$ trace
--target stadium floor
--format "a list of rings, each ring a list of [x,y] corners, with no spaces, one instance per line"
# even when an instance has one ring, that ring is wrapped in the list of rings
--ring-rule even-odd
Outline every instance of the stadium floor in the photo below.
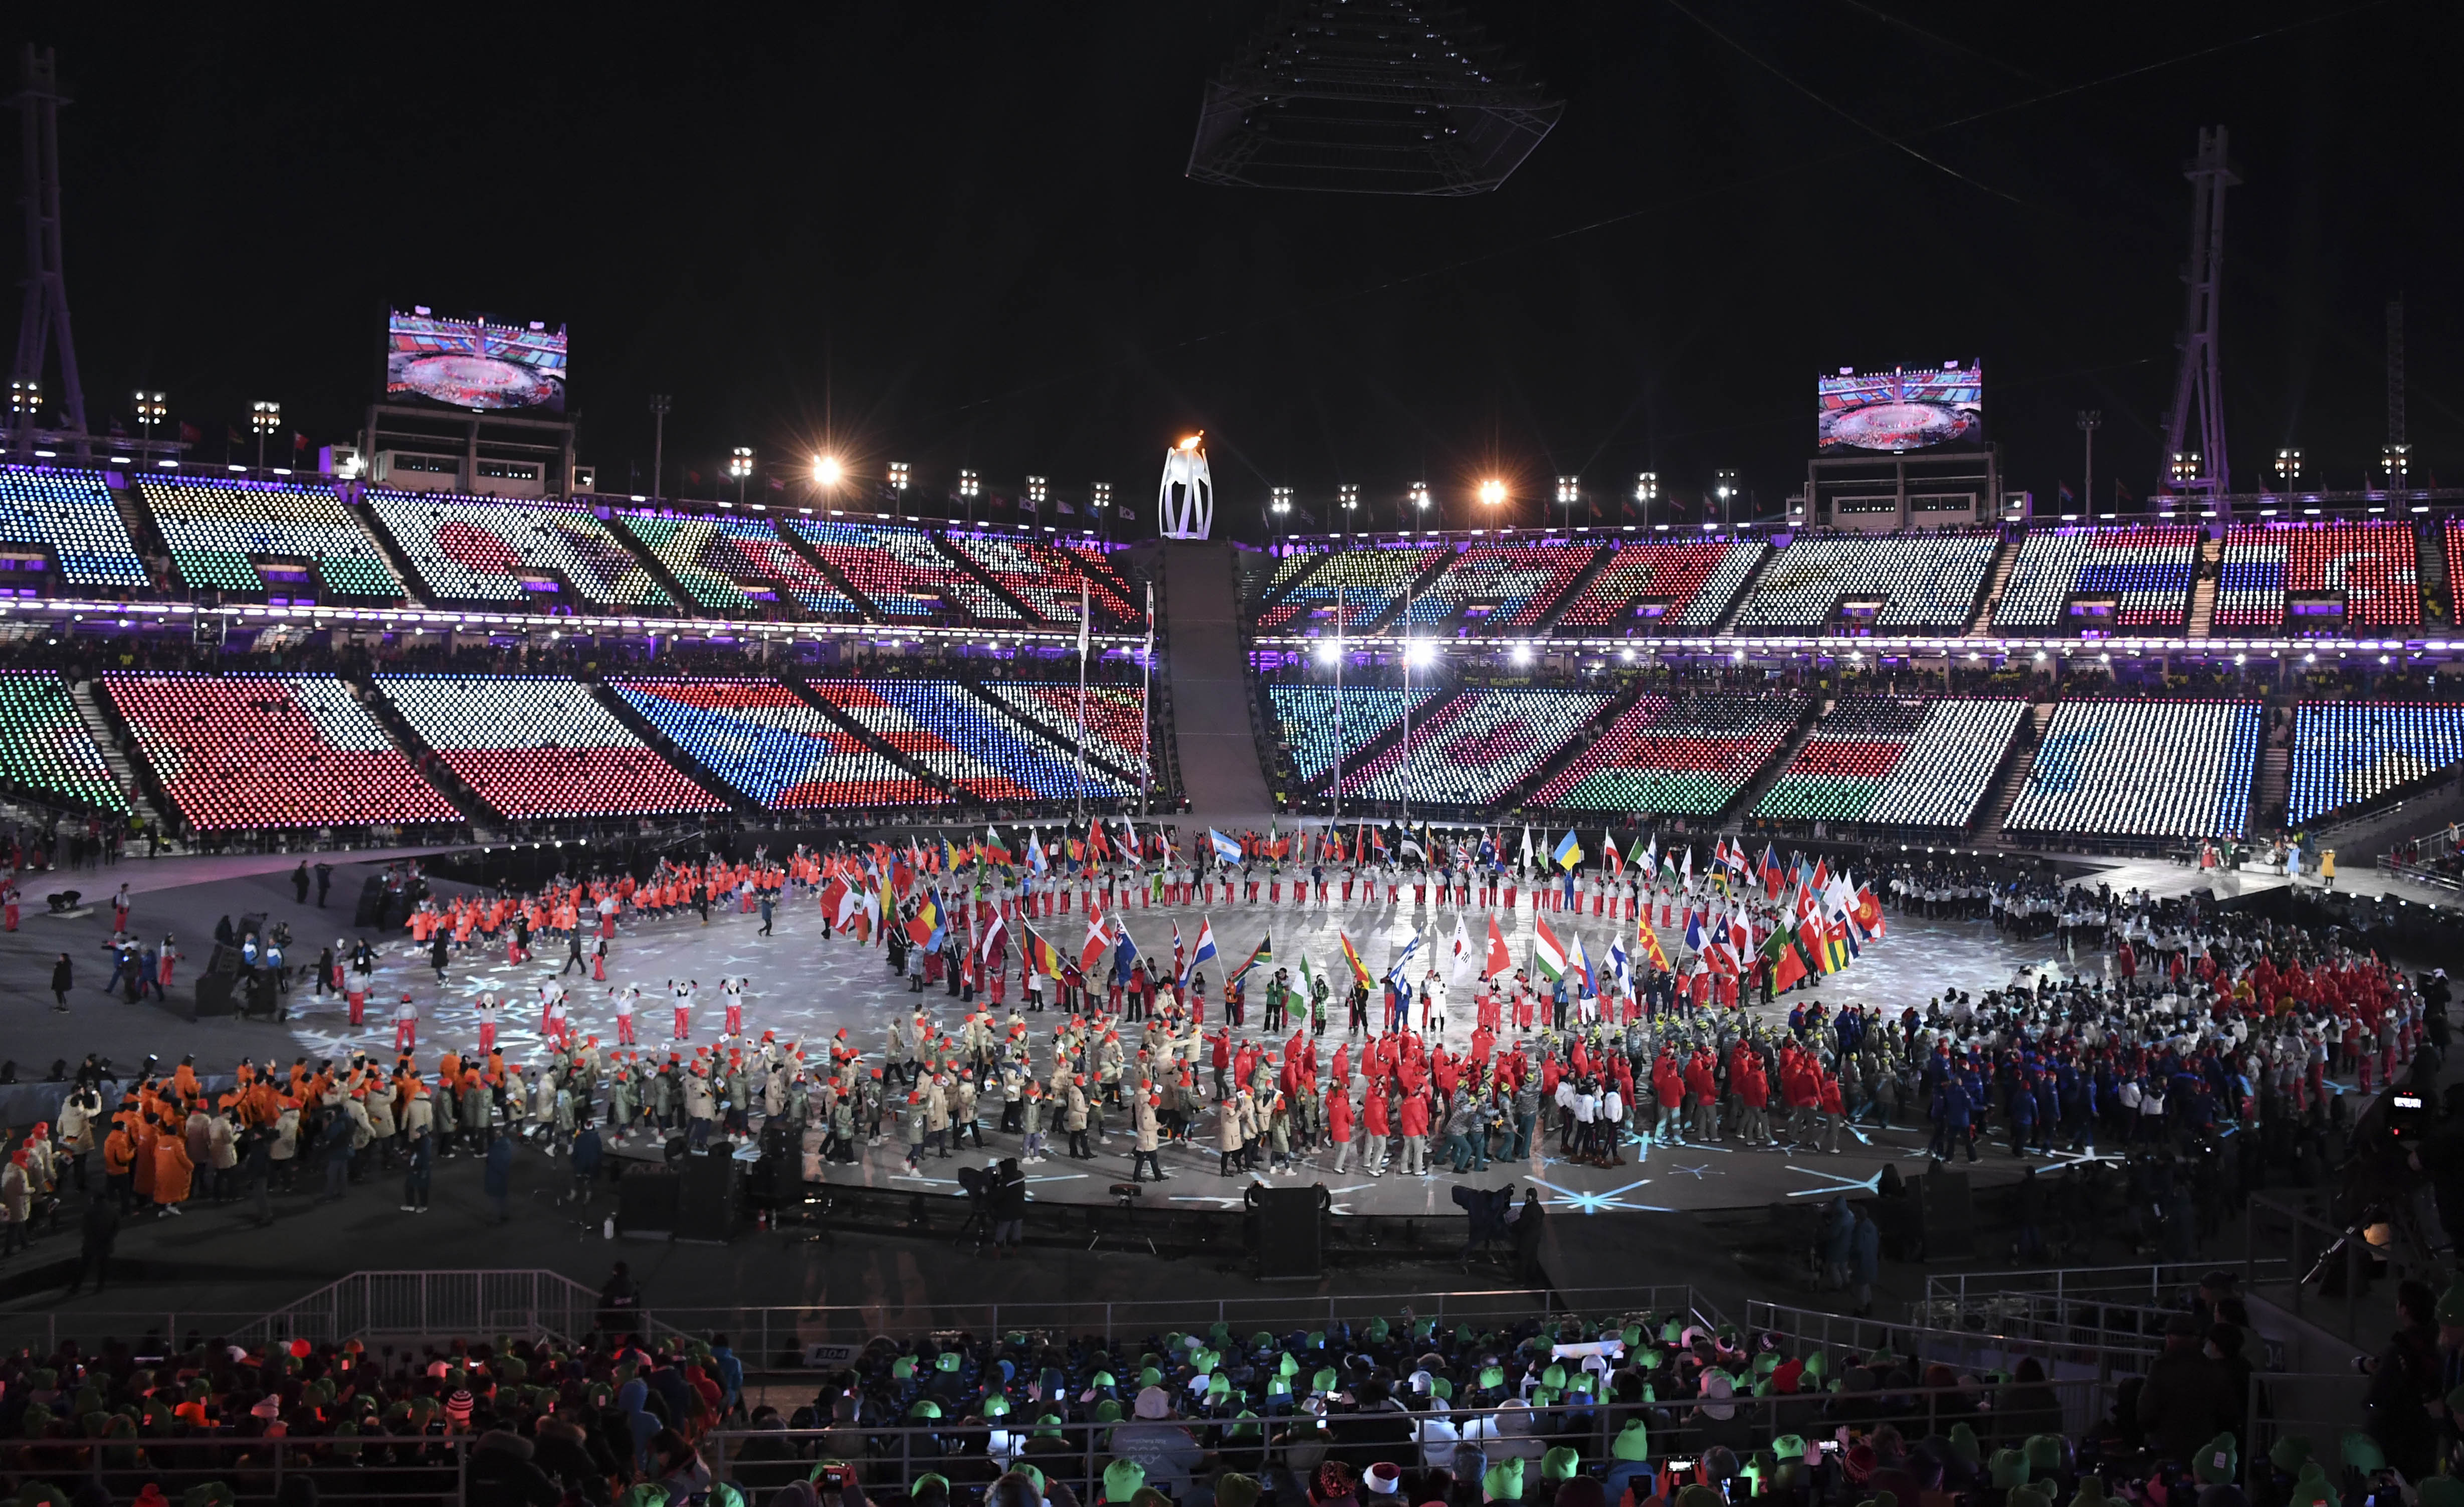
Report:
[[[108,908],[77,920],[29,915],[17,934],[0,938],[0,1001],[22,1078],[37,1078],[49,1059],[105,1050],[121,1062],[194,1053],[203,1072],[223,1072],[244,1055],[264,1062],[391,1050],[390,1002],[408,991],[421,1008],[420,1056],[476,1041],[473,997],[489,988],[508,1000],[498,1040],[517,1061],[539,1047],[537,989],[564,961],[560,947],[517,966],[496,952],[458,957],[439,985],[421,952],[401,937],[385,943],[365,1027],[352,1028],[340,999],[295,993],[290,1020],[187,1020],[153,1005],[129,1007],[99,993],[107,969]],[[878,1061],[891,1014],[922,1000],[953,1029],[966,1012],[944,991],[918,997],[889,973],[881,951],[844,940],[825,941],[816,906],[809,901],[781,908],[774,937],[758,936],[758,917],[723,910],[704,928],[693,917],[627,921],[610,948],[607,986],[569,977],[576,1029],[612,1044],[616,1028],[605,990],[638,984],[645,995],[637,1024],[644,1053],[670,1050],[669,979],[695,979],[702,989],[691,1041],[714,1043],[721,1024],[716,986],[723,976],[749,978],[747,1028],[818,1045],[841,1028]],[[1738,1146],[1625,1146],[1623,1167],[1573,1166],[1543,1153],[1513,1172],[1572,1211],[1733,1208],[1869,1188],[1888,1163],[1922,1168],[1924,1134],[1861,1127],[1837,1155],[1749,1151]],[[1889,936],[1815,995],[1830,1005],[1920,1006],[1948,987],[1975,993],[2007,984],[2020,966],[2097,972],[2101,954],[2062,955],[2057,942],[2014,943],[1985,923],[1893,917]],[[1303,951],[1319,969],[1341,968],[1337,934],[1348,931],[1369,967],[1381,972],[1419,926],[1421,957],[1443,952],[1456,920],[1451,909],[1414,918],[1388,906],[1331,911],[1242,905],[1130,911],[1127,928],[1150,957],[1169,961],[1175,921],[1192,943],[1200,920],[1211,917],[1223,961],[1209,971],[1217,981],[1271,929],[1278,962],[1297,972]],[[323,938],[348,933],[338,916],[294,905],[285,870],[154,892],[141,898],[134,924],[148,936],[160,925],[198,941],[180,977],[188,978],[216,915],[259,910],[293,920],[297,956],[312,957]],[[1364,1178],[1356,1169],[1328,1182],[1342,1211],[1455,1216],[1451,1176]],[[1038,1197],[1096,1202],[1130,1172],[1130,1138],[1117,1129],[1087,1164],[1056,1157],[1030,1169]],[[1203,1141],[1163,1153],[1174,1183],[1152,1197],[1199,1208],[1239,1208],[1243,1180],[1220,1178],[1212,1146]],[[887,1143],[831,1178],[908,1190],[955,1187],[954,1160],[907,1176],[900,1145]],[[74,952],[81,986],[66,1017],[49,1010],[48,964],[60,947]],[[1611,939],[1609,921],[1552,916],[1552,929],[1599,959]],[[1505,931],[1518,960],[1527,955],[1531,918],[1528,900]],[[1074,947],[1085,932],[1081,916],[1045,923],[1055,945]],[[1979,1169],[1989,1178],[2013,1176],[2027,1163],[1989,1149]],[[1303,1186],[1332,1164],[1330,1152],[1271,1182]],[[1460,1048],[1472,1021],[1465,991],[1458,988],[1450,1039]],[[357,893],[359,870],[338,871],[335,897]],[[106,896],[119,880],[106,869],[88,876],[93,892]],[[1485,933],[1485,912],[1463,917],[1475,940]],[[1015,1139],[994,1135],[988,1151],[1015,1150]],[[1508,1168],[1466,1181],[1493,1186]]]

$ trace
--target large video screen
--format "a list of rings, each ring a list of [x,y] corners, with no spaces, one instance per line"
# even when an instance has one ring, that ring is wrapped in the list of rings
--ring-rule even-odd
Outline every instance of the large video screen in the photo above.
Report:
[[[463,410],[564,412],[569,339],[563,325],[551,330],[539,321],[521,325],[439,317],[427,307],[415,306],[410,312],[390,312],[387,324],[385,387],[387,402],[424,401]]]
[[[1817,452],[1902,453],[1925,449],[1977,447],[1984,443],[1981,364],[1951,362],[1939,368],[1901,368],[1863,374],[1847,369],[1818,378]]]

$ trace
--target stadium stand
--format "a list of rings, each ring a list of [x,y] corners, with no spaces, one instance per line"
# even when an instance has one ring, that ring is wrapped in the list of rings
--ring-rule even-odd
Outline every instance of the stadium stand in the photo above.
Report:
[[[1119,772],[1135,776],[1148,765],[1143,691],[1137,686],[1089,685],[1084,702],[1088,754]],[[1016,683],[990,681],[973,685],[973,689],[1029,722],[1057,737],[1063,746],[1074,749],[1081,710],[1076,683]]]
[[[1111,569],[1090,565],[1084,556],[1033,537],[953,532],[942,534],[942,542],[960,554],[1046,624],[1073,626],[1078,622],[1082,582],[1098,630],[1144,629],[1144,611],[1125,596]]]
[[[2246,833],[2263,712],[2254,701],[2064,701],[2057,709],[2035,756],[2033,768],[2004,824],[2007,831],[2134,837],[2200,837]]]
[[[951,681],[834,678],[808,681],[807,691],[943,784],[987,802],[1030,802],[1047,798],[1074,798],[1077,787],[1074,762],[1041,738],[997,735],[996,712]],[[1120,793],[1124,787],[1089,766],[1087,792],[1105,795]]]
[[[1859,822],[1933,828],[1963,828],[1975,817],[2028,703],[2013,699],[1925,699],[1869,697],[1844,699],[1817,723],[1806,742],[1751,811],[1756,818],[1796,821]]]
[[[1450,551],[1447,545],[1352,549],[1323,556],[1319,567],[1286,589],[1259,617],[1259,631],[1297,630],[1309,626],[1312,614],[1323,608],[1331,625],[1338,591],[1343,595],[1345,626],[1371,624],[1387,615],[1400,601],[1410,585]]]
[[[548,500],[514,501],[371,489],[365,505],[411,565],[428,596],[441,604],[548,603],[561,593],[545,588],[559,584],[578,604],[607,610],[672,608],[671,594],[591,510],[577,504]]]
[[[1585,731],[1614,698],[1609,694],[1577,690],[1474,689],[1463,691],[1431,712],[1424,723],[1416,716],[1409,740],[1400,740],[1355,770],[1347,767],[1341,784],[1345,796],[1397,803],[1408,795],[1411,802],[1462,807],[1491,807]]]
[[[362,600],[402,602],[408,596],[378,543],[335,491],[328,487],[141,476],[136,488],[167,545],[181,584],[192,587],[300,597],[308,589],[312,573],[326,593]]]
[[[1559,628],[1607,627],[1645,616],[1665,628],[1710,629],[1724,617],[1767,547],[1759,540],[1705,540],[1621,542],[1607,564],[1569,600],[1556,621]]]
[[[53,671],[0,670],[0,785],[45,801],[103,812],[123,813],[130,809],[60,676]]]
[[[1993,614],[1993,628],[2005,632],[2033,632],[2063,629],[2069,604],[2078,598],[2113,598],[2116,604],[2110,627],[2181,630],[2186,622],[2198,562],[2201,532],[2195,525],[2170,524],[2140,527],[2042,528],[2029,532]]]
[[[1815,631],[1825,627],[1846,603],[1878,603],[1869,621],[1873,629],[1958,630],[1971,618],[2000,540],[1993,532],[1920,536],[1821,535],[1793,538],[1747,590],[1732,626],[1738,631]]]
[[[2464,704],[2394,702],[2302,703],[2296,708],[2290,754],[2287,827],[2298,827],[2354,805],[2370,801],[2464,761]]]
[[[7,546],[42,548],[55,562],[62,584],[85,587],[145,587],[149,580],[102,475],[40,467],[8,466],[0,469],[0,558],[14,571],[22,570]],[[0,576],[0,595],[34,594],[35,582]]]
[[[1327,558],[1330,550],[1296,548],[1280,558],[1260,597],[1261,603],[1271,603]]]
[[[625,702],[712,774],[766,809],[943,805],[952,799],[943,789],[916,778],[775,680],[645,679],[609,682]]]
[[[428,783],[342,679],[329,676],[154,674],[125,673],[101,677],[112,707],[131,729],[140,758],[181,817],[200,831],[461,822],[462,814]]]
[[[2340,598],[2345,626],[2361,628],[2413,626],[2421,622],[2417,551],[2412,523],[2383,521],[2235,523],[2229,529],[2224,547],[2213,622],[2215,629],[2303,629],[2304,603],[2287,598]]]
[[[929,534],[915,528],[798,519],[789,521],[791,532],[803,540],[887,621],[960,616],[983,623],[1015,625],[1023,622],[1020,612],[938,550]]]
[[[1519,543],[1477,542],[1463,549],[1409,606],[1401,620],[1415,626],[1432,626],[1463,620],[1488,630],[1522,630],[1538,626],[1585,569],[1600,557],[1601,547],[1594,542],[1544,541]]]
[[[1641,697],[1532,798],[1531,806],[1576,810],[1697,815],[1720,813],[1780,748],[1803,714],[1804,699],[1798,696],[1717,693],[1674,700],[1655,694]]]
[[[1331,685],[1277,682],[1267,686],[1269,703],[1294,774],[1305,787],[1314,787],[1329,778],[1339,752],[1349,765],[1359,751],[1396,726],[1408,705],[1417,717],[1434,694],[1428,686],[1416,686],[1407,694],[1400,686],[1349,685],[1339,695]]]
[[[860,620],[862,609],[782,539],[769,521],[750,518],[678,515],[646,510],[613,512],[611,522],[659,561],[700,608],[740,614],[786,600],[813,615]]]
[[[726,803],[706,791],[652,750],[593,696],[591,689],[563,676],[425,674],[378,675],[377,686],[426,746],[489,808],[510,819],[661,815],[726,809]]]

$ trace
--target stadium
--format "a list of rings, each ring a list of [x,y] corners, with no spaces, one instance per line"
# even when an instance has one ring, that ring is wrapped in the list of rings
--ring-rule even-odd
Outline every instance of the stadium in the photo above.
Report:
[[[2227,468],[2219,324],[2226,134],[2200,128],[2172,408],[2100,494],[2092,410],[2079,486],[2022,487],[2047,380],[1960,360],[1822,367],[1765,454],[1694,482],[1532,437],[1429,470],[1285,485],[1239,410],[1133,430],[1104,370],[1054,362],[1083,437],[995,458],[925,424],[725,420],[765,442],[667,452],[672,400],[592,372],[592,328],[386,298],[348,338],[379,354],[314,438],[270,398],[225,416],[146,387],[89,408],[68,317],[55,61],[28,44],[14,100],[26,140],[27,294],[0,476],[0,1486],[15,1503],[392,1501],[1177,1507],[1534,1501],[1541,1507],[2026,1507],[2195,1497],[2198,1507],[2464,1507],[2464,1286],[2448,1220],[2464,1203],[2464,1101],[2442,1070],[2464,920],[2464,501],[2406,437],[2401,302],[2387,314],[2388,437],[2365,469],[2281,447],[2261,486]],[[1563,108],[1459,11],[1281,8],[1207,86],[1186,191],[1476,199],[1546,160]],[[1076,444],[1156,490],[1028,472]]]

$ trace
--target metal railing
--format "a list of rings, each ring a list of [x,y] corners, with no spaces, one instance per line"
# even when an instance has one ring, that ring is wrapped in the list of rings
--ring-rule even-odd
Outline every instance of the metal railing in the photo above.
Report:
[[[560,1274],[541,1269],[358,1272],[228,1331],[228,1338],[242,1343],[303,1339],[319,1342],[362,1339],[518,1336],[574,1341],[598,1327],[599,1297],[594,1291]],[[644,1319],[631,1318],[627,1327],[647,1332]]]
[[[2362,1306],[2366,1266],[2374,1261],[2374,1253],[2360,1237],[2345,1238],[2345,1230],[2315,1208],[2299,1207],[2268,1193],[2255,1192],[2249,1196],[2244,1212],[2246,1262],[2282,1261],[2287,1292],[2269,1298],[2298,1317],[2318,1323],[2348,1341],[2356,1341],[2362,1330]],[[2342,1329],[2331,1328],[2326,1298],[2310,1293],[2310,1277],[2317,1271],[2322,1295],[2331,1276],[2342,1280]],[[2261,1258],[2257,1253],[2264,1248],[2282,1252],[2281,1256]]]
[[[0,1350],[37,1349],[45,1356],[55,1354],[64,1339],[76,1339],[90,1348],[103,1339],[120,1339],[137,1346],[139,1355],[160,1355],[162,1350],[145,1348],[148,1340],[177,1347],[183,1332],[204,1339],[227,1338],[265,1317],[262,1311],[177,1308],[96,1310],[62,1313],[55,1307],[47,1311],[0,1314]]]
[[[1937,1363],[1965,1372],[2010,1371],[2024,1360],[2036,1359],[2049,1377],[2058,1381],[2108,1381],[2118,1376],[2142,1374],[2163,1345],[2109,1341],[2058,1341],[2033,1335],[1900,1323],[1751,1300],[1747,1309],[1749,1330],[1771,1332],[1799,1346],[1858,1355],[1884,1349],[1921,1365]]]
[[[41,1481],[73,1493],[80,1481],[96,1484],[110,1500],[133,1500],[152,1482],[174,1503],[196,1486],[219,1482],[241,1503],[273,1502],[292,1480],[304,1476],[315,1483],[317,1500],[326,1503],[464,1502],[467,1498],[468,1466],[476,1442],[472,1434],[429,1433],[304,1437],[211,1435],[26,1442],[18,1446],[11,1473],[24,1482]]]
[[[2160,1346],[2166,1323],[2189,1308],[2189,1299],[2212,1263],[2189,1263],[1927,1274],[1925,1297],[1909,1304],[1909,1321],[1916,1326],[1988,1331],[2063,1343],[2128,1343],[2137,1339]],[[2248,1281],[2280,1281],[2292,1275],[2287,1260],[2262,1256],[2244,1263]]]

